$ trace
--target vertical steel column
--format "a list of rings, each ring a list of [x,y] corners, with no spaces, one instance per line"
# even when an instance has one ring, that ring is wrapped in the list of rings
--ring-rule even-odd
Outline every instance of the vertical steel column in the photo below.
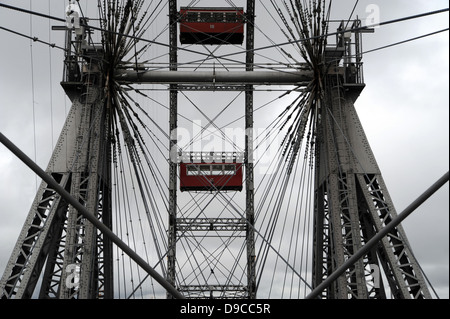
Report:
[[[245,160],[246,200],[246,218],[248,223],[246,232],[247,250],[247,265],[248,287],[248,298],[252,299],[256,299],[256,279],[255,268],[256,264],[255,247],[254,226],[255,222],[254,215],[254,185],[253,156],[253,85],[246,85],[246,93],[245,98],[246,102],[245,113],[245,127],[246,131],[245,152]],[[247,0],[246,25],[246,71],[253,72],[254,68],[254,33],[255,11],[255,0]]]
[[[80,103],[87,109],[85,121],[80,128],[84,138],[77,141],[77,150],[78,160],[72,172],[71,194],[81,202],[89,212],[93,213],[97,219],[110,220],[111,211],[109,205],[103,207],[104,201],[108,195],[103,193],[103,183],[109,180],[102,175],[110,164],[108,154],[105,150],[107,146],[109,133],[105,120],[107,116],[104,101],[101,95],[102,89],[97,85],[91,85],[87,83],[85,86],[86,90],[79,98]],[[110,248],[110,243],[105,244],[106,237],[101,236],[95,226],[91,223],[71,205],[68,211],[67,227],[64,256],[63,269],[77,268],[79,272],[79,285],[65,285],[75,273],[66,271],[60,276],[63,284],[59,292],[59,298],[66,299],[76,298],[81,299],[91,299],[102,298],[106,295],[112,296],[112,256],[105,257],[104,253]],[[90,76],[98,76],[100,81],[100,73],[94,71],[99,68],[94,64],[90,64],[91,70]],[[105,294],[105,284],[110,290]],[[107,268],[107,273],[103,272]]]
[[[60,298],[100,298],[113,297],[112,254],[112,242],[100,233],[96,227],[56,193],[55,188],[47,183],[42,182],[4,274],[0,282],[1,298],[32,298],[38,281],[42,280],[39,298],[51,299]],[[46,172],[53,177],[60,186],[78,200],[78,203],[94,214],[93,218],[102,219],[110,228],[111,222],[109,171],[108,140],[109,132],[105,122],[106,111],[103,104],[102,90],[98,84],[91,85],[83,84],[84,93],[76,96],[51,158]]]
[[[169,214],[168,237],[168,260],[167,279],[170,284],[175,287],[176,259],[176,228],[177,206],[177,127],[177,84],[170,84],[170,93],[169,128],[170,132],[169,159]],[[177,0],[169,0],[169,49],[170,71],[177,71]],[[172,295],[167,294],[167,298],[172,298]]]
[[[92,214],[86,210],[82,203],[81,203],[57,183],[61,182],[56,180],[45,171],[44,171],[10,141],[2,134],[0,132],[0,142],[10,150],[24,163],[30,168],[47,183],[47,185],[56,191],[66,202],[74,207],[89,221],[94,224],[96,228],[106,236],[128,255],[132,259],[168,291],[170,291],[176,298],[183,299],[183,296],[171,286],[144,260],[117,236],[104,224],[100,221]],[[2,299],[9,296],[5,290],[5,287],[0,286],[0,291]]]

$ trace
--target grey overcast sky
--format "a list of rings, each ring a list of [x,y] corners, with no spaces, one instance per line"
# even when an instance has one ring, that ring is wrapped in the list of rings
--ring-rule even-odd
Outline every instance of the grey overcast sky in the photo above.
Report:
[[[366,54],[364,58],[364,76],[366,87],[355,104],[357,110],[397,210],[401,211],[449,169],[449,36],[448,31],[439,34]],[[0,29],[0,131],[45,169],[70,104],[59,84],[62,77],[63,56],[61,51],[29,40]],[[447,184],[410,216],[403,224],[414,252],[424,270],[441,298],[449,298],[449,189]],[[2,274],[33,200],[37,182],[34,174],[0,144],[0,243],[0,274]],[[367,51],[443,29],[448,27],[448,13],[446,13],[380,27],[372,34],[364,34],[363,51]],[[449,7],[449,2],[441,0],[426,1],[412,0],[361,0],[355,10],[354,17],[358,15],[363,21],[374,7],[378,9],[381,22]],[[60,23],[37,17],[31,18],[26,14],[0,8],[0,26],[64,46],[63,32],[50,30],[51,26]],[[31,2],[33,10],[63,18],[67,1],[37,0]],[[336,19],[347,19],[352,11],[355,1],[333,1],[332,16]],[[30,8],[31,1],[10,0],[1,2],[23,8]],[[197,5],[208,5],[208,1],[202,0]],[[93,15],[97,12],[84,12]]]

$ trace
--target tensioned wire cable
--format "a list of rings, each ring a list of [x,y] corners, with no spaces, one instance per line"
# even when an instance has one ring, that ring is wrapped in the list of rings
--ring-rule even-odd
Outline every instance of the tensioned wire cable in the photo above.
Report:
[[[31,96],[32,102],[31,100],[32,109],[33,131],[34,158],[35,163],[37,160],[37,156],[36,123],[36,108],[35,93],[34,70],[34,56],[33,43],[34,42],[30,41],[30,63],[31,75],[30,73],[31,81]],[[33,21],[33,17],[34,16],[30,15],[29,20],[29,28],[30,36],[32,33]],[[35,175],[35,190],[38,191],[38,177],[39,176]],[[32,1],[30,0],[30,11],[32,8]]]
[[[205,234],[204,236],[185,236],[182,243],[186,242],[190,246],[194,246],[188,250],[191,251],[191,256],[195,256],[196,251],[200,253],[204,257],[203,261],[199,262],[196,259],[197,266],[191,266],[192,272],[191,274],[185,272],[185,277],[192,277],[190,275],[198,271],[203,275],[207,273],[216,277],[218,273],[224,276],[229,276],[229,280],[236,277],[236,272],[228,272],[228,267],[220,260],[227,250],[228,249],[223,249],[223,247],[219,246],[212,251],[208,249],[202,249],[204,245],[203,243],[207,238]],[[231,235],[228,238],[226,243],[223,243],[224,247],[229,247],[233,241],[237,240],[237,237]],[[233,257],[234,263],[234,267],[238,266],[239,262],[236,257]],[[241,267],[241,273],[245,273],[245,269]],[[191,261],[189,257],[185,264]],[[199,280],[196,275],[193,280]],[[183,270],[182,266],[179,270]],[[200,240],[196,239],[200,237]],[[205,244],[209,244],[206,241]],[[206,279],[205,282],[209,282]],[[200,284],[200,281],[197,283]]]
[[[291,175],[283,174],[287,169],[287,161],[281,160],[282,164],[278,164],[276,170],[272,173],[268,184],[267,184],[265,193],[261,197],[264,199],[259,203],[260,209],[256,211],[256,218],[263,213],[263,219],[260,224],[265,225],[264,232],[262,235],[267,240],[265,245],[260,245],[260,252],[256,255],[264,257],[258,257],[259,262],[257,264],[260,270],[256,272],[259,276],[258,282],[261,281],[265,263],[267,262],[269,247],[275,235],[276,225],[282,211],[281,209],[284,202],[283,198],[286,194],[286,190],[289,184]],[[281,153],[283,148],[279,147],[279,158],[282,158]],[[276,189],[280,190],[277,192],[272,191]],[[285,260],[286,265],[290,264]],[[266,203],[266,199],[271,199]],[[266,212],[272,212],[267,214]]]
[[[141,169],[137,169],[137,167],[132,168],[130,163],[132,162],[130,158],[131,157],[128,157],[129,169],[129,171],[134,172],[134,174],[127,174],[131,176],[132,180],[134,180],[135,175],[137,179],[140,176],[145,179],[145,174],[143,173]],[[144,196],[143,199],[146,203],[145,193],[147,192],[141,187],[139,187],[141,196]],[[135,194],[134,196],[136,196],[136,191],[134,186],[131,188],[133,189]],[[128,187],[124,185],[123,190],[129,189],[128,188]],[[158,241],[159,240],[155,240],[155,244],[157,245]],[[139,218],[139,223],[141,223],[141,218]],[[128,155],[128,150],[126,147],[126,151]],[[125,193],[122,191],[118,193]],[[140,206],[136,204],[137,208]],[[121,172],[123,172],[123,169],[121,169]],[[146,210],[148,211],[148,207]],[[151,226],[152,222],[150,222]],[[136,197],[135,200],[137,201]],[[152,194],[148,195],[151,196],[151,195]],[[147,189],[149,188],[144,188]],[[155,239],[154,235],[153,236]]]
[[[214,118],[209,118],[194,101],[190,98],[183,92],[183,95],[207,121],[207,124],[201,128],[201,131],[197,135],[193,137],[185,147],[191,147],[199,137],[207,138],[203,134],[209,126],[215,127],[220,134],[222,138],[226,140],[237,150],[239,149],[235,142],[228,137],[215,123],[215,122],[236,100],[243,92],[242,91],[237,93],[235,97],[228,103],[222,109]]]
[[[354,150],[349,140],[348,135],[347,137],[344,131],[345,131],[333,115],[332,111],[328,108],[327,109],[327,114],[332,120],[332,124],[337,127],[338,130],[343,137],[349,149],[353,156],[356,160],[357,163],[360,167],[362,171],[364,176],[368,179],[370,179],[367,172],[366,173],[359,159],[356,155]],[[410,253],[415,260],[416,258],[416,262],[423,275],[427,281],[428,284],[434,292],[438,298],[439,298],[433,286],[433,285],[423,270],[416,257],[415,257],[409,244],[406,240],[402,243],[409,248]],[[340,170],[339,174],[341,175],[343,174]]]
[[[293,172],[293,176],[300,178],[301,183],[300,186],[300,191],[296,194],[293,193],[296,188],[295,183],[292,183],[288,201],[288,203],[291,203],[291,199],[295,204],[294,213],[293,212],[294,218],[291,227],[289,240],[287,260],[292,263],[293,267],[296,267],[297,254],[299,242],[302,238],[303,244],[310,229],[306,227],[307,223],[306,221],[307,215],[311,212],[310,207],[313,200],[311,196],[311,190],[313,187],[311,180],[306,178],[306,173],[311,173],[310,164],[308,160],[308,154],[306,151],[303,161],[298,161]],[[285,290],[284,288],[287,284],[288,269],[285,265],[285,273],[284,277],[282,299]],[[290,299],[292,297],[294,278],[292,272],[290,283],[291,281],[290,291],[289,289]],[[300,231],[302,212],[304,212],[305,220],[302,234]],[[285,214],[285,220],[283,226],[283,230],[281,234],[287,233],[284,231],[287,221],[288,214]],[[300,259],[302,265],[303,259],[303,248],[300,252]],[[301,172],[297,174],[297,170],[300,165],[300,162],[302,162]],[[306,203],[306,208],[302,208],[304,203]],[[290,211],[289,206],[285,210]],[[297,195],[297,200],[295,200],[295,195]],[[280,240],[280,250],[282,241]],[[295,255],[291,257],[291,252]],[[304,263],[308,266],[308,261]],[[302,269],[301,265],[298,269]],[[300,288],[298,292],[300,294]]]
[[[147,205],[147,198],[145,194],[146,193],[142,185],[142,182],[139,177],[142,173],[138,168],[136,162],[139,157],[135,145],[128,144],[128,147],[125,147],[125,152],[127,155],[128,171],[133,172],[134,170],[134,174],[128,174],[132,180],[132,188],[134,195],[135,200],[137,203],[136,193],[136,189],[134,185],[134,175],[139,186],[139,190],[146,213],[147,217],[149,213],[149,208]],[[128,127],[126,130],[123,130],[124,133],[130,130],[126,122],[126,118],[132,124],[131,127],[134,131],[134,124],[127,110],[130,106],[125,103],[123,108],[119,110],[119,104],[116,104],[116,111],[119,112],[120,121],[119,121],[122,128]],[[126,195],[127,199],[125,200],[127,204],[126,207],[129,207],[124,211],[131,214],[130,201],[126,190],[129,188],[123,184],[124,196]],[[128,238],[130,231],[127,229],[131,229],[132,236],[134,249],[136,249],[136,242],[133,225],[131,223],[129,226],[126,226],[127,231],[126,232]],[[152,223],[149,219],[149,224],[156,248],[156,250],[161,256],[160,250],[158,247],[158,243],[159,241],[155,239],[155,235],[154,230],[152,226]],[[141,297],[142,295],[142,291],[140,283],[138,287],[134,288],[134,283],[133,276],[131,273],[131,287],[133,291],[133,297],[137,288],[141,289]],[[138,218],[142,234],[142,228],[141,217]],[[130,262],[129,271],[133,271],[133,266]],[[122,175],[122,180],[125,181],[126,180],[125,175]],[[139,205],[136,205],[138,214],[139,217]],[[126,219],[132,222],[131,215]],[[139,267],[137,270],[139,279],[140,273]],[[148,255],[146,247],[145,250],[148,261]],[[128,138],[125,135],[125,144]],[[127,214],[120,214],[120,216],[124,216]],[[123,167],[123,160],[121,160],[122,166]],[[116,124],[116,127],[119,127],[119,124]],[[126,288],[126,284],[124,284],[124,289]],[[122,103],[126,100],[121,100],[123,101],[119,103]],[[128,221],[124,223],[128,225]],[[122,167],[121,172],[124,172]],[[119,155],[121,152],[119,148]],[[146,245],[144,240],[144,247]],[[164,274],[164,268],[162,268],[163,272]],[[136,136],[140,136],[137,133]],[[146,238],[143,235],[142,238]],[[125,290],[125,294],[128,292]],[[116,97],[116,102],[118,101]],[[118,113],[113,113],[115,115]],[[128,132],[127,135],[131,133]],[[125,267],[123,269],[125,272]],[[139,142],[139,139],[136,140]],[[138,281],[141,282],[141,279]],[[125,274],[124,277],[125,280]],[[153,288],[153,282],[152,285]],[[154,287],[153,290],[154,293]]]
[[[165,206],[167,210],[167,204],[166,206],[167,197],[163,194],[166,194],[162,191],[166,185],[163,176],[158,167],[155,160],[145,144],[141,140],[140,138],[136,140],[141,150],[139,153],[136,148],[134,148],[135,154],[135,158],[137,159],[139,155],[137,154],[141,153],[145,160],[150,170],[151,176],[157,181],[162,181],[155,184],[158,186],[160,196],[163,200]],[[129,120],[132,125],[132,129],[134,132],[135,136],[139,136],[138,130],[133,123],[129,116]],[[155,198],[154,195],[151,195],[151,188],[147,187],[148,191],[151,197],[151,198]],[[141,166],[141,160],[138,160],[137,163]],[[148,180],[144,185],[149,185]],[[156,211],[161,211],[160,209],[156,209]],[[150,136],[151,138],[151,134],[147,134]],[[160,174],[155,174],[157,172]],[[147,180],[145,176],[143,177]],[[156,171],[153,169],[156,168]]]
[[[280,258],[282,260],[285,262],[287,261],[276,251],[275,252]],[[302,278],[290,265],[289,268],[291,268],[297,275],[298,276],[299,276],[301,280]],[[261,235],[257,229],[255,229],[255,232],[259,234],[260,235]],[[263,240],[266,241],[265,237],[262,237]],[[268,246],[273,248],[270,244],[269,242]],[[179,241],[179,238],[178,239]]]
[[[447,9],[443,9],[410,16],[378,23],[379,24],[366,26],[354,29],[351,29],[351,31],[359,31],[369,29],[375,26],[381,26],[396,23],[413,19],[420,18],[427,16],[441,13],[449,11],[448,7]],[[296,43],[328,36],[336,35],[343,32],[337,32],[329,33],[324,35],[318,36],[276,44],[253,49],[252,51],[258,51],[267,49],[273,47],[279,47],[292,44],[292,42]],[[0,4],[0,6],[19,11],[40,16],[59,21],[65,22],[64,19],[54,17],[42,14],[29,10],[27,10],[4,4]],[[95,27],[90,27],[90,28],[104,32],[120,35],[132,39],[137,37],[121,34],[116,32]],[[137,40],[151,43],[163,46],[170,47],[170,45],[154,41],[148,40],[142,38],[138,38]],[[229,56],[246,53],[248,50],[244,50],[241,52],[235,53],[231,53],[216,57],[213,58],[225,58]],[[185,50],[182,48],[178,48],[178,50]],[[203,53],[193,51],[196,53],[201,54]],[[234,62],[243,63],[239,61],[232,61]]]
[[[34,134],[35,156],[36,158],[36,151],[37,153],[36,146],[36,115],[35,102],[34,75],[34,54],[32,42],[30,40],[30,47],[31,67],[32,89],[32,98],[33,112]],[[75,154],[75,158],[73,160],[73,164],[71,165],[76,165],[78,158],[79,154]],[[30,18],[30,32],[31,34],[32,17],[31,15]],[[83,139],[80,143],[81,145],[85,143],[87,139]],[[87,129],[90,133],[93,128],[92,126]],[[91,116],[97,117],[100,114],[96,113]],[[89,90],[86,94],[90,94]],[[35,41],[34,37],[32,40]],[[31,3],[30,1],[30,5],[31,7]],[[89,132],[88,135],[90,134]],[[37,184],[36,187],[37,189]]]
[[[49,106],[50,110],[51,132],[51,143],[52,151],[54,148],[54,133],[53,112],[53,85],[52,87],[53,79],[52,56],[52,52],[51,47],[48,48],[49,64],[49,93],[50,101]],[[50,24],[51,20],[48,20],[48,36],[50,42],[51,40],[51,26]],[[50,0],[48,0],[48,5],[49,15],[51,9]]]
[[[443,9],[410,16],[402,18],[381,22],[375,25],[370,25],[362,27],[352,29],[349,31],[360,31],[369,29],[375,26],[381,26],[400,22],[424,17],[436,14],[444,13],[449,11],[448,7],[447,9]],[[336,35],[343,32],[338,31],[319,36],[306,38],[298,40],[294,40],[286,42],[258,48],[253,49],[254,52],[267,49],[274,47],[280,47],[294,43],[301,42],[328,36]],[[51,19],[58,21],[65,22],[65,20],[60,18],[55,17],[16,7],[0,3],[0,7],[4,7],[10,9],[43,17]],[[141,41],[163,46],[170,47],[170,45],[165,44],[158,42],[140,38],[137,40]],[[233,55],[242,54],[247,52],[247,49],[237,53],[231,53],[219,56],[213,58],[226,58]],[[117,32],[101,29],[103,28],[91,27],[92,29],[113,34],[120,34]],[[202,62],[205,60],[203,58],[202,60],[192,61],[187,64],[198,62]],[[127,35],[122,35],[132,39],[136,37]],[[178,50],[191,51],[179,47]],[[243,62],[231,60],[233,62],[244,64]],[[15,32],[10,30],[0,27],[6,31]],[[203,54],[200,52],[194,52],[194,53]]]
[[[220,65],[221,65],[225,68],[224,69],[228,70],[225,64],[220,59],[216,59],[214,54],[210,51],[206,45],[202,44],[202,43],[197,36],[195,37],[200,41],[197,44],[201,44],[206,51],[208,51],[211,58],[218,61]],[[226,40],[222,40],[223,44],[218,45],[215,49],[214,52],[220,49],[224,44],[231,45],[240,50],[241,46],[227,42],[227,38]],[[210,39],[211,38],[217,38],[214,36],[206,33],[201,30],[196,30],[198,29],[191,28],[192,32],[196,34],[195,35],[199,34],[208,35]],[[252,25],[261,32],[267,39],[273,43],[274,43],[273,40],[260,29],[259,29],[257,25]],[[265,56],[259,53],[255,53],[256,55],[272,61],[276,61],[276,60],[267,56]],[[199,66],[196,67],[198,68],[209,60],[207,59],[203,59],[205,60],[199,61]],[[194,46],[196,44],[192,44],[190,45],[184,47],[184,48],[188,48]],[[192,64],[189,62],[181,64],[181,65]],[[244,64],[245,63],[239,61],[238,63],[240,64]],[[232,7],[237,8],[234,4]],[[270,67],[266,67],[266,68],[271,69]],[[255,66],[258,64],[254,64]],[[230,36],[228,37],[231,37],[231,33]],[[194,71],[196,70],[195,68]]]
[[[272,198],[272,196],[269,196],[270,192],[270,189],[275,189],[276,187],[272,185],[276,180],[277,178],[278,180],[278,184],[281,180],[281,178],[285,175],[278,172],[281,166],[279,165],[278,164],[276,170],[272,171],[271,177],[271,182],[267,184],[266,188],[267,194],[262,196],[263,200],[263,201],[259,203],[261,209],[256,208],[256,218],[258,218],[259,212],[263,212],[263,207],[272,206],[272,204],[266,204],[264,203],[265,199]],[[264,222],[264,219],[268,217],[269,216],[274,216],[271,214],[265,214],[264,213],[263,218],[262,224],[273,225],[273,222]],[[272,232],[268,227],[264,236],[262,237],[267,238],[271,236],[270,233]],[[264,253],[259,253],[258,256],[268,256]],[[280,155],[282,151],[280,147],[278,151]],[[271,165],[276,164],[274,160]],[[271,225],[271,229],[273,230],[273,228]],[[277,204],[275,203],[275,208]],[[269,232],[268,234],[267,232],[268,230]],[[286,161],[285,164],[283,165],[286,165]],[[281,195],[276,195],[279,196]]]
[[[386,45],[376,48],[367,50],[362,52],[363,55],[375,52],[381,50],[393,47],[399,45],[418,40],[431,36],[439,34],[444,32],[449,31],[449,28],[445,28],[439,30],[414,37],[404,40],[402,40]],[[66,49],[55,45],[54,43],[50,43],[39,39],[39,38],[26,35],[4,27],[0,27],[0,29],[22,37],[27,38],[36,42],[41,43],[47,45],[51,48],[56,48],[66,52]],[[151,97],[141,92],[147,89],[138,89],[129,87],[131,91],[132,90],[146,96],[147,98],[152,99]],[[356,57],[356,55],[352,55],[348,57]],[[164,105],[159,103],[158,103],[166,108],[168,107]],[[182,113],[177,115],[183,117]],[[290,90],[295,92],[295,89]],[[284,93],[287,90],[283,90]],[[257,63],[254,65],[258,65]],[[263,90],[266,91],[268,90]]]

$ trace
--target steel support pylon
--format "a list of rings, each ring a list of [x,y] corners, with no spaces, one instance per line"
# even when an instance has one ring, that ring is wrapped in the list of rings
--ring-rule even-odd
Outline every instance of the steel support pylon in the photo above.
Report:
[[[313,287],[317,286],[357,251],[396,216],[396,212],[354,107],[354,103],[363,87],[362,82],[347,83],[344,78],[348,69],[341,73],[338,65],[334,73],[325,76],[325,98],[320,109],[320,123],[317,133],[318,150],[316,158],[314,230]],[[170,109],[169,114],[170,139],[169,144],[169,185],[167,273],[167,281],[187,297],[209,298],[220,297],[257,298],[256,277],[253,154],[253,83],[264,78],[249,76],[239,89],[245,89],[245,126],[246,132],[244,164],[245,168],[245,212],[240,212],[243,218],[222,218],[214,216],[205,218],[180,217],[177,203],[178,157],[177,140],[178,92],[186,75],[177,73],[178,58],[177,23],[178,19],[177,0],[169,0],[170,73],[161,75],[169,82]],[[113,294],[112,243],[44,181],[38,191],[0,283],[0,298],[111,298]],[[111,228],[111,129],[99,65],[93,64],[87,59],[84,72],[85,78],[74,86],[68,82],[65,88],[73,103],[46,172],[108,227]],[[352,266],[336,281],[321,293],[323,298],[388,298],[384,285],[388,286],[393,298],[431,298],[430,294],[402,227],[398,226],[383,239],[380,244]],[[223,237],[239,237],[238,232],[244,233],[245,247],[244,267],[247,278],[236,284],[227,275],[225,282],[205,282],[194,285],[181,283],[177,257],[177,243],[187,233],[193,237],[195,232],[211,231],[234,232]],[[246,25],[246,73],[251,74],[254,70],[254,34],[255,0],[247,0]],[[311,76],[312,72],[302,71],[277,79],[278,84],[294,77],[296,84]],[[40,292],[34,292],[38,282],[42,278]],[[236,81],[236,75],[223,82]],[[67,58],[68,65],[78,65]],[[208,258],[216,262],[211,252]],[[205,75],[204,84],[210,78]],[[334,49],[333,53],[344,54]]]
[[[169,94],[169,127],[170,131],[169,152],[169,202],[168,242],[167,265],[167,280],[171,285],[176,286],[176,255],[177,233],[176,227],[177,211],[177,194],[178,166],[175,159],[177,154],[177,137],[178,93],[176,84],[171,84]],[[169,0],[169,39],[170,49],[169,47],[170,71],[177,71],[178,52],[177,49],[177,0]],[[172,298],[171,294],[167,294],[167,298]]]
[[[361,124],[354,107],[354,103],[363,87],[344,84],[342,76],[338,74],[326,77],[327,96],[326,101],[321,110],[321,125],[318,132],[320,146],[317,156],[316,170],[313,275],[313,287],[317,287],[323,280],[349,258],[377,232],[390,222],[397,214]],[[403,228],[399,225],[362,259],[358,261],[321,294],[321,298],[431,298],[430,294],[419,266],[412,252]],[[385,284],[389,286],[391,294],[386,293]]]
[[[71,206],[50,186],[43,181],[38,190],[29,213],[0,282],[1,298],[27,298],[36,297],[46,299],[50,298],[73,299],[113,298],[112,242],[101,233],[87,220]],[[98,66],[94,64],[86,64],[88,75],[84,84],[77,84],[81,90],[77,97],[73,97],[73,104],[70,110],[46,171],[67,191],[108,227],[111,227],[110,153],[109,142],[109,124],[100,83],[101,79]],[[41,276],[42,284],[39,292],[35,291],[36,285]]]
[[[253,85],[247,85],[246,88],[245,127],[246,131],[245,152],[245,156],[244,160],[245,168],[246,194],[246,215],[247,225],[246,236],[247,258],[247,284],[248,294],[247,298],[255,299],[257,295],[256,286],[256,263],[255,240],[255,235],[254,228],[255,224],[254,207],[254,169],[253,165],[254,161],[253,152]],[[255,14],[255,0],[247,0],[246,51],[246,72],[254,72],[254,36]]]

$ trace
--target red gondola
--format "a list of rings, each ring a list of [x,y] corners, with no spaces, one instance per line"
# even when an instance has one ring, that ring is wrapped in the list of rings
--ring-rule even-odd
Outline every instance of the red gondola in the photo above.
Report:
[[[242,182],[243,176],[242,169],[243,163],[241,155],[234,153],[189,153],[187,156],[183,155],[180,165],[180,191],[242,191]]]
[[[180,7],[180,40],[181,44],[242,44],[244,36],[244,12],[243,8],[204,8]]]

